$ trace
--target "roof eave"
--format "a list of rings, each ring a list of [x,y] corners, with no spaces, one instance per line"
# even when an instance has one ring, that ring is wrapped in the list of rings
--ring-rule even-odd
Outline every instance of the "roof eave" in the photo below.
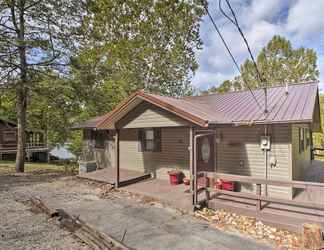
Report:
[[[97,127],[99,129],[104,129],[111,128],[117,120],[114,120],[119,113],[125,108],[134,100],[137,98],[141,98],[141,99],[161,108],[162,108],[176,115],[197,125],[203,127],[208,127],[208,121],[199,117],[193,115],[187,112],[180,109],[173,105],[171,105],[142,91],[137,91],[139,92],[134,93],[112,111],[110,116],[109,116],[98,124]]]
[[[311,123],[314,121],[311,119],[304,119],[302,120],[292,120],[274,121],[265,120],[263,121],[259,120],[251,121],[232,121],[224,122],[212,121],[208,124],[213,125],[250,125],[254,125],[273,124],[294,124]]]

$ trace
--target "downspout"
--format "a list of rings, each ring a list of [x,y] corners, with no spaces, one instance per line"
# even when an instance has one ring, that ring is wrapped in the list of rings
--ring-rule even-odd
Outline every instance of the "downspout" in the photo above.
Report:
[[[266,149],[264,149],[264,154],[265,160],[264,158],[265,164],[265,179],[268,180],[268,150]],[[268,196],[268,187],[266,183],[265,186],[265,196]],[[264,125],[264,129],[265,129],[264,134],[266,137],[268,133],[267,129],[267,125]]]

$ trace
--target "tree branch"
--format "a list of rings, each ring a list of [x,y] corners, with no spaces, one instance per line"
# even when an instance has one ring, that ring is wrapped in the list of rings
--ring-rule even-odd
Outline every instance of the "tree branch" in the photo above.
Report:
[[[25,11],[37,5],[44,0],[40,0],[38,1],[37,1],[24,8],[24,12]]]
[[[11,0],[11,4],[10,8],[11,10],[11,14],[12,22],[15,28],[15,32],[18,34],[20,32],[18,26],[16,18],[15,9],[15,0]]]

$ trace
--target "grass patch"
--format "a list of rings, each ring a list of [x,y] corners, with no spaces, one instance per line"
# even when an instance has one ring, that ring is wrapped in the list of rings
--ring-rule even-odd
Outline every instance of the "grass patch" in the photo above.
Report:
[[[36,173],[57,172],[61,172],[68,173],[72,174],[77,172],[77,166],[75,165],[61,165],[57,164],[39,163],[25,163],[25,173]],[[15,173],[15,162],[13,161],[0,161],[0,174],[3,173],[1,174],[7,173],[5,174]]]

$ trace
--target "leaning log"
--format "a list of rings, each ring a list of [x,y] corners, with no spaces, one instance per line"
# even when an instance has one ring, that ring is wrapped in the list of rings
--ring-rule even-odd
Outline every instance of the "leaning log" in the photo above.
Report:
[[[65,210],[61,209],[52,209],[47,206],[41,199],[33,197],[32,196],[30,200],[34,208],[38,209],[37,210],[46,214],[50,217],[57,217],[60,226],[74,234],[74,235],[94,249],[97,250],[129,250],[129,248],[122,243],[112,237],[97,230],[80,219],[79,217],[68,214]]]

